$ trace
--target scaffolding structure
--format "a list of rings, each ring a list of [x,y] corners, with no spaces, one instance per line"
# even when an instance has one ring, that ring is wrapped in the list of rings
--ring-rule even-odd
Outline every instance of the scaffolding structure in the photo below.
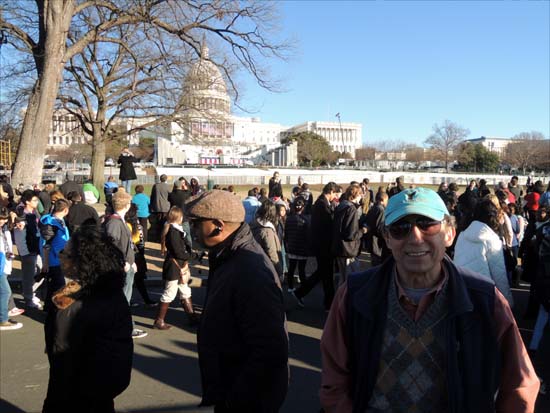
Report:
[[[0,140],[0,165],[4,166],[5,170],[11,168],[12,162],[11,146],[11,142],[9,141],[4,140]]]

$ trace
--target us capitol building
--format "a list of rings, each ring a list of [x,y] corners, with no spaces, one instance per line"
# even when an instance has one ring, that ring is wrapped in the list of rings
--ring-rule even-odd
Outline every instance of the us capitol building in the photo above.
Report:
[[[297,125],[288,127],[277,123],[266,123],[255,117],[238,117],[231,114],[231,101],[225,81],[219,68],[210,60],[208,47],[203,42],[200,58],[191,68],[184,81],[180,103],[181,110],[176,118],[162,127],[144,133],[155,138],[155,161],[156,165],[191,164],[259,164],[264,163],[279,166],[297,166],[297,144],[281,145],[281,139],[300,132],[312,132],[324,137],[335,151],[348,152],[355,156],[355,149],[362,146],[362,125],[358,123],[315,121],[307,121]],[[54,117],[48,147],[54,149],[65,149],[73,143],[82,143],[82,137],[72,136],[66,124],[74,121],[66,113]],[[137,145],[142,132],[129,136],[129,145]],[[128,130],[139,125],[131,120],[126,120]]]

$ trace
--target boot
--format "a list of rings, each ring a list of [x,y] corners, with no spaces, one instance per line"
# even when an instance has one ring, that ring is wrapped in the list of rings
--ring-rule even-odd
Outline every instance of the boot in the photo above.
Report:
[[[170,324],[165,324],[164,319],[168,310],[170,303],[168,303],[160,302],[158,311],[157,316],[153,325],[153,328],[156,329],[163,330],[167,330],[171,328]]]
[[[197,325],[199,322],[199,318],[197,314],[194,311],[192,301],[190,296],[189,298],[181,299],[182,306],[184,310],[188,317],[189,324],[193,326],[193,325]]]

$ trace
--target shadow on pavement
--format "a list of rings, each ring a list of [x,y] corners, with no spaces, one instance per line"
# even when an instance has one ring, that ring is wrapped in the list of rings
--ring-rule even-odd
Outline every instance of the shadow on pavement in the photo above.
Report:
[[[1,399],[0,400],[0,412],[19,413],[25,413],[25,411],[12,404],[5,400]]]

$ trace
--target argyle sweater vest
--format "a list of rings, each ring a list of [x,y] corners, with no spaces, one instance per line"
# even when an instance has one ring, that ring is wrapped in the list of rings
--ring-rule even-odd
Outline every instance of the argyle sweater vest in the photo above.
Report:
[[[447,284],[437,295],[435,300],[418,322],[413,321],[399,303],[395,282],[391,281],[388,289],[387,320],[384,335],[378,375],[367,412],[427,412],[431,413],[448,411],[445,363],[446,365],[444,328],[447,312]]]

